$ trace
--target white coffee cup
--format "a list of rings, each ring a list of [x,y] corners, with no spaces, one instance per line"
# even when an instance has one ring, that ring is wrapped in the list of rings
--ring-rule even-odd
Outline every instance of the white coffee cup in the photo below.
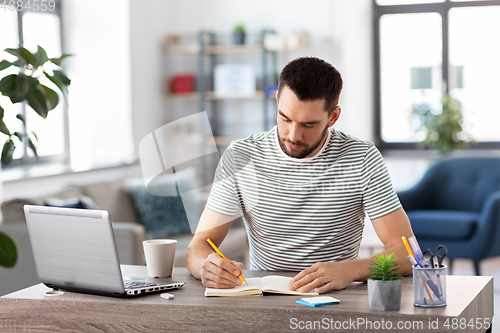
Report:
[[[155,239],[153,240],[147,240],[143,241],[143,245],[147,267],[148,275],[153,278],[163,278],[172,276],[177,241],[172,239]]]

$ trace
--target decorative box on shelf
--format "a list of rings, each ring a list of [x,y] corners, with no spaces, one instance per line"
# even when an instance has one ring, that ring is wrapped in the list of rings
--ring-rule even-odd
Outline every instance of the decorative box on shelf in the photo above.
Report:
[[[171,79],[170,90],[172,94],[175,94],[190,93],[195,91],[195,79],[194,75],[190,74],[176,74],[178,75],[174,75]]]

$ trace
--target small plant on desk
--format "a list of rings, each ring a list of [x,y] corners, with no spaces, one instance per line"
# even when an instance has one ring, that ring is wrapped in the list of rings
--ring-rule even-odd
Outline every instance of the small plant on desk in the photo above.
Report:
[[[395,273],[399,267],[396,261],[393,253],[389,254],[381,255],[376,256],[370,268],[371,270],[371,275],[368,280],[368,289],[370,309],[388,311],[395,310],[399,310],[400,306],[402,281],[403,277]]]

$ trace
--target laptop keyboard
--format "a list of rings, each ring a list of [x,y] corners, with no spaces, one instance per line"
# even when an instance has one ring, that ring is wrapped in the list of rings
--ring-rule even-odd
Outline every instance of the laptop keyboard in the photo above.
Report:
[[[132,289],[148,287],[157,286],[157,284],[145,282],[133,281],[124,281],[124,285],[125,289]]]

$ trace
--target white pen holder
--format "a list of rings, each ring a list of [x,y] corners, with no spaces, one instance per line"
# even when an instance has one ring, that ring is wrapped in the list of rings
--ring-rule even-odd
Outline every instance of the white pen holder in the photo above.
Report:
[[[422,268],[414,266],[413,269],[414,304],[415,306],[424,307],[440,307],[446,305],[446,270],[447,266],[444,265],[439,268]]]

